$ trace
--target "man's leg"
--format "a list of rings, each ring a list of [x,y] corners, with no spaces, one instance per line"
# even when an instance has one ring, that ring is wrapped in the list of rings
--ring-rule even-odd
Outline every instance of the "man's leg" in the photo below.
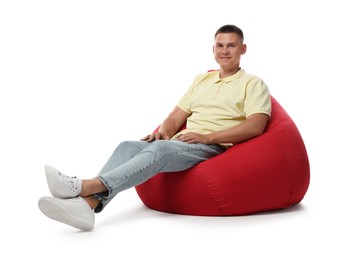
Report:
[[[124,141],[119,144],[107,162],[103,167],[99,173],[98,175],[100,175],[110,171],[118,167],[127,162],[131,159],[137,154],[144,149],[148,147],[151,143],[144,141]]]
[[[95,212],[100,212],[112,199],[116,195],[122,191],[140,184],[152,177],[159,172],[173,172],[182,171],[190,168],[200,162],[208,159],[221,153],[225,150],[219,146],[199,144],[190,144],[179,141],[158,140],[148,144],[146,148],[143,149],[126,162],[115,168],[109,167],[109,171],[102,171],[97,177],[105,186],[108,191],[104,193],[94,195],[94,198],[98,199],[101,203],[95,210]],[[113,165],[112,164],[109,160],[109,165]]]

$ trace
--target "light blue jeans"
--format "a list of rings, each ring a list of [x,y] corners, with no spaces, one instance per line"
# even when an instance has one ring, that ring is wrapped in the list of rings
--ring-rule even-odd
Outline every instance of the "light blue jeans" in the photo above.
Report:
[[[175,172],[185,170],[203,161],[225,152],[225,148],[219,145],[190,144],[175,140],[159,140],[154,142],[140,141],[127,141],[120,143],[100,172],[97,177],[107,188],[107,192],[93,195],[101,202],[95,210],[96,213],[100,212],[118,193],[122,191],[140,184],[144,182],[155,175],[160,172]]]

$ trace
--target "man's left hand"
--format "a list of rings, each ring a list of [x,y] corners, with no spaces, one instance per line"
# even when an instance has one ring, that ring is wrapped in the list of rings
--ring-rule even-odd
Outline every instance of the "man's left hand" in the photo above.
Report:
[[[208,135],[204,134],[200,134],[192,132],[188,132],[181,135],[176,139],[179,140],[183,142],[192,143],[197,143],[210,144]]]

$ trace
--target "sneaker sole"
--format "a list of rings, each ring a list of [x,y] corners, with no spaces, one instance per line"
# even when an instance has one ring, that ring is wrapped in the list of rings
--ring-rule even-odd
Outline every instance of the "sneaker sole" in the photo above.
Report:
[[[93,229],[93,226],[83,218],[79,218],[75,216],[71,216],[65,209],[64,207],[49,198],[41,198],[39,201],[38,205],[43,214],[50,218],[54,220],[71,226],[84,231],[89,231]]]

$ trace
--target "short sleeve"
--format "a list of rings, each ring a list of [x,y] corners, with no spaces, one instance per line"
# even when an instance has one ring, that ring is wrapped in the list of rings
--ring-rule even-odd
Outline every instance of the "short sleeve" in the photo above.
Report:
[[[192,95],[197,84],[202,76],[200,75],[199,75],[195,77],[191,85],[187,91],[186,91],[177,104],[177,106],[187,113],[191,114],[191,105]]]
[[[271,99],[268,87],[267,86],[262,79],[256,77],[248,82],[246,89],[246,93],[244,105],[244,112],[246,116],[247,117],[253,114],[258,113],[262,113],[266,114],[270,116],[271,114]]]
[[[190,102],[191,104],[190,100],[190,97],[192,92],[191,87],[181,98],[177,104],[178,107],[187,113],[191,114]]]

